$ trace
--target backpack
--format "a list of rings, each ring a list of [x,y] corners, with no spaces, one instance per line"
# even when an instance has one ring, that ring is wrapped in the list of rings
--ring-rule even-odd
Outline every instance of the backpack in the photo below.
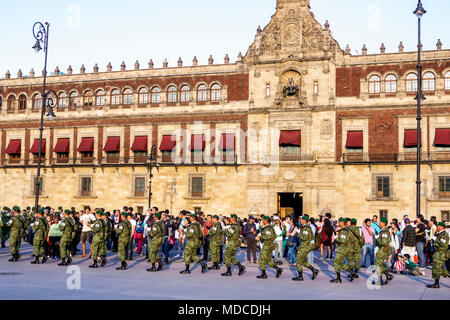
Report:
[[[144,229],[143,222],[138,222],[138,224],[136,226],[136,233],[141,234],[145,233],[144,232]]]

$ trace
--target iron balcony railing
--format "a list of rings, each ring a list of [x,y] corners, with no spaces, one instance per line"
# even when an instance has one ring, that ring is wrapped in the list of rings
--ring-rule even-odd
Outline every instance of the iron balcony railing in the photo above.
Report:
[[[392,162],[417,162],[417,153],[413,152],[408,152],[406,153],[378,154],[364,153],[344,153],[342,157],[342,163],[361,163],[370,162],[374,163],[379,162],[387,163]],[[426,162],[438,162],[443,161],[445,162],[450,161],[450,152],[433,152],[427,153],[425,152],[421,154],[421,161]]]

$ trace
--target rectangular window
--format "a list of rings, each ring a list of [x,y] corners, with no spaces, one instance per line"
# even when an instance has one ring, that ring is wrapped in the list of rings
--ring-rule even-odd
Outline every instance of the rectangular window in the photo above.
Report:
[[[81,196],[91,196],[92,190],[92,178],[90,177],[82,177],[81,180],[80,192]]]
[[[318,96],[318,92],[319,88],[318,81],[314,81],[314,96]]]
[[[134,154],[134,162],[137,163],[143,163],[147,161],[147,152],[141,151],[135,151]]]
[[[270,97],[271,92],[270,91],[270,84],[266,84],[266,97]]]
[[[450,176],[442,176],[440,177],[439,178],[439,198],[450,198]]]
[[[174,162],[175,150],[171,151],[162,151],[162,162],[165,163],[172,163]]]
[[[450,91],[450,78],[445,78],[445,89],[446,91]]]
[[[93,163],[94,158],[93,157],[93,152],[82,152],[80,153],[81,155],[81,163]]]
[[[191,197],[199,197],[199,198],[203,197],[203,191],[204,193],[203,186],[203,177],[192,177],[191,180]]]
[[[69,153],[57,153],[57,163],[68,163],[69,161]]]
[[[377,198],[386,198],[390,197],[390,177],[383,176],[385,177],[377,177]]]
[[[120,152],[107,152],[107,163],[119,163],[120,161]]]
[[[449,222],[450,215],[450,211],[441,211],[441,221],[448,222]]]
[[[383,218],[388,219],[388,210],[379,210],[379,215],[381,220]]]
[[[44,179],[43,177],[40,177],[39,195],[39,196],[43,196]],[[36,195],[36,190],[37,178],[35,177],[34,176],[33,181],[32,190],[33,196]]]
[[[135,178],[134,191],[134,195],[137,197],[143,197],[145,193],[145,178],[143,177],[137,177]]]

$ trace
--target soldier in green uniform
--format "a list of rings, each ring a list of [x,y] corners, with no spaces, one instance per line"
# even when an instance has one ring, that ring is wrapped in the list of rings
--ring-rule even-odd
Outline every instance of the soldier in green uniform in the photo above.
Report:
[[[376,254],[375,261],[376,270],[378,277],[378,281],[380,285],[387,284],[393,279],[393,276],[389,274],[384,265],[385,260],[391,255],[392,251],[391,244],[390,246],[391,240],[391,234],[388,228],[387,229],[388,222],[386,218],[380,218],[380,226],[381,230],[376,241],[377,243],[378,250]],[[382,278],[383,273],[386,277],[386,283],[383,283]],[[375,284],[375,282],[372,283]]]
[[[239,248],[241,243],[240,238],[240,227],[237,223],[238,218],[236,214],[231,214],[230,221],[231,225],[227,227],[225,231],[225,235],[227,239],[227,242],[225,250],[225,254],[224,258],[227,269],[228,270],[224,273],[220,275],[225,276],[232,276],[231,267],[232,264],[236,265],[239,269],[239,276],[245,272],[245,267],[241,265],[239,261],[237,260],[235,256]]]
[[[449,257],[448,247],[449,245],[449,235],[446,231],[446,226],[445,222],[440,222],[437,227],[437,231],[436,238],[434,242],[434,248],[432,272],[432,277],[435,281],[435,283],[427,286],[429,288],[440,288],[439,281],[441,276],[445,277],[449,277],[449,273],[445,265],[446,261]]]
[[[131,235],[132,227],[131,223],[127,220],[128,214],[127,212],[122,212],[121,217],[120,216],[121,221],[118,225],[116,229],[116,233],[118,237],[118,256],[121,262],[121,266],[115,269],[118,270],[126,270],[127,266],[126,259],[126,253],[128,245],[131,240]]]
[[[151,237],[151,240],[149,248],[149,261],[152,265],[152,268],[146,270],[149,272],[154,272],[159,271],[163,269],[164,265],[161,258],[158,254],[159,251],[164,242],[165,231],[165,227],[161,219],[163,213],[159,212],[154,215],[155,222],[148,228],[148,233]],[[158,269],[156,269],[156,262],[158,262]]]
[[[220,260],[220,251],[223,241],[223,229],[218,216],[214,215],[212,219],[213,225],[209,231],[210,239],[210,243],[209,247],[211,262],[213,263],[212,267],[209,267],[210,270],[220,270],[219,264]]]
[[[102,220],[104,221],[105,227],[105,231],[102,243],[100,252],[99,254],[101,258],[101,267],[105,266],[107,262],[106,258],[107,254],[107,242],[111,232],[112,226],[109,220],[108,219],[108,213],[104,212],[102,214]]]
[[[352,218],[350,222],[351,224],[349,228],[350,234],[349,232],[350,238],[349,250],[347,255],[347,259],[349,263],[349,267],[354,271],[353,279],[359,278],[359,268],[361,260],[361,250],[364,245],[365,241],[361,229],[357,227],[357,220]]]
[[[316,279],[320,271],[316,269],[308,263],[307,258],[308,254],[313,251],[315,246],[314,241],[314,235],[311,228],[308,224],[308,216],[303,216],[301,219],[301,226],[298,234],[301,241],[300,247],[297,254],[296,261],[297,266],[298,276],[291,280],[298,281],[303,281],[303,274],[302,276],[303,267],[307,268],[311,270],[313,275],[312,280]]]
[[[92,226],[92,229],[94,233],[94,235],[91,246],[92,246],[91,252],[92,254],[93,264],[88,267],[91,268],[98,268],[98,262],[97,260],[100,254],[101,254],[103,243],[105,237],[105,233],[107,232],[106,228],[106,224],[104,220],[101,218],[103,213],[100,209],[96,213],[96,217],[97,219]]]
[[[12,216],[8,207],[3,207],[3,210],[1,214],[0,221],[0,226],[1,244],[1,248],[5,248],[6,246],[6,241],[9,239],[10,235],[10,227],[7,226],[8,222]]]
[[[19,254],[21,243],[21,239],[27,227],[25,219],[20,213],[20,209],[17,205],[13,209],[13,217],[8,221],[7,226],[11,228],[10,239],[10,250],[12,258],[8,262],[14,262],[20,260],[20,254]]]
[[[200,224],[197,220],[197,215],[192,213],[189,217],[190,224],[186,231],[186,236],[188,240],[184,252],[184,261],[186,266],[185,270],[179,272],[182,274],[190,274],[190,265],[191,261],[193,261],[200,264],[202,268],[202,273],[206,272],[207,267],[206,263],[203,262],[196,254],[198,250],[202,244],[203,238],[202,226]]]
[[[330,280],[331,283],[342,283],[340,272],[342,270],[350,272],[350,280],[353,281],[353,272],[348,265],[344,263],[345,258],[348,252],[350,243],[350,231],[346,226],[346,222],[347,222],[345,218],[339,218],[339,228],[338,234],[336,240],[337,245],[336,256],[334,262],[334,269],[336,273],[336,279]]]
[[[70,248],[75,230],[75,223],[74,219],[70,216],[71,214],[70,210],[65,210],[62,214],[62,220],[59,225],[59,228],[62,233],[62,236],[60,242],[60,254],[63,261],[57,265],[60,266],[66,266],[71,264],[72,260],[70,254],[72,249]]]
[[[49,225],[46,219],[43,215],[45,211],[41,209],[37,214],[36,221],[32,224],[32,228],[35,233],[33,240],[33,248],[35,260],[30,263],[33,264],[39,264],[39,257],[42,256],[42,263],[45,263],[48,259],[44,252],[43,246],[44,242],[47,237],[49,230]]]
[[[267,279],[266,268],[267,264],[270,267],[275,269],[277,273],[275,278],[279,278],[281,276],[283,269],[279,268],[277,264],[273,261],[272,257],[272,253],[276,246],[274,242],[277,236],[274,229],[270,223],[270,217],[264,216],[262,221],[261,230],[261,234],[260,239],[263,244],[261,251],[259,260],[259,264],[261,271],[261,275],[256,276],[259,279]]]

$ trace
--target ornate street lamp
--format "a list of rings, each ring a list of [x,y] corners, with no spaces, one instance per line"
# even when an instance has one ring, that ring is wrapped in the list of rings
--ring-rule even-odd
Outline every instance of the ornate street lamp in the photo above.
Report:
[[[149,191],[148,208],[151,209],[152,190],[151,188],[152,180],[153,176],[152,171],[154,167],[158,167],[159,165],[157,162],[157,150],[156,145],[153,145],[151,149],[151,150],[148,161],[149,181]]]
[[[417,16],[418,20],[418,62],[417,66],[418,76],[418,87],[416,99],[417,101],[417,163],[416,200],[416,216],[419,216],[421,213],[421,122],[422,118],[421,113],[421,107],[422,103],[425,99],[422,89],[422,76],[421,53],[422,49],[421,36],[421,19],[427,11],[423,8],[421,0],[419,0],[418,5],[416,9],[413,13]]]
[[[48,22],[45,23],[45,28],[42,23],[36,22],[33,27],[33,34],[36,41],[35,45],[32,47],[36,53],[41,52],[39,51],[44,50],[45,56],[45,62],[43,74],[42,102],[41,110],[40,127],[38,162],[37,170],[37,174],[35,188],[35,207],[38,208],[39,206],[39,196],[41,183],[40,172],[41,168],[42,152],[43,128],[44,116],[47,109],[48,111],[47,116],[50,121],[55,120],[55,115],[53,110],[57,99],[56,94],[52,91],[46,91],[47,60],[48,54],[48,46],[49,26],[50,26]],[[41,43],[44,47],[42,49]]]

